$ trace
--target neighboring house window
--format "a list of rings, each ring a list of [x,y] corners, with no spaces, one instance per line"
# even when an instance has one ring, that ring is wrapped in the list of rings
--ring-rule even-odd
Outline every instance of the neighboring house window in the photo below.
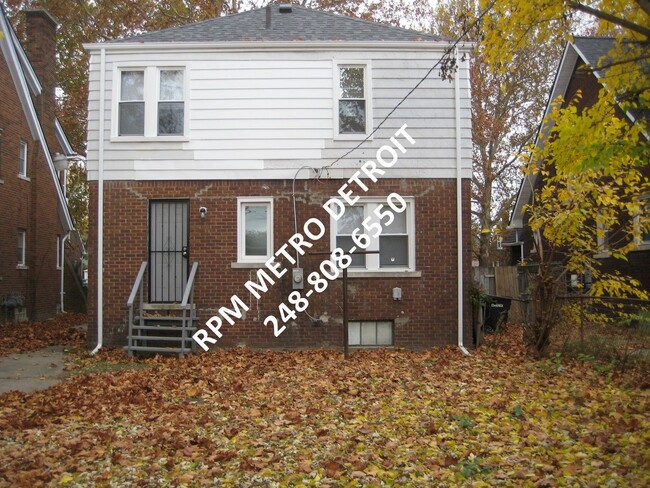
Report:
[[[338,83],[338,102],[337,107],[338,111],[337,126],[339,135],[364,135],[369,132],[370,110],[370,106],[368,65],[346,64],[344,65],[337,65]]]
[[[145,123],[144,77],[145,71],[121,71],[121,77],[119,111],[119,125],[118,132],[120,136],[133,135],[144,135]]]
[[[18,267],[26,267],[26,232],[23,228],[18,230],[17,255],[17,263]]]
[[[331,219],[332,237],[331,248],[341,247],[345,252],[354,247],[361,251],[359,245],[355,245],[355,241],[359,241],[358,235],[365,234],[371,238],[366,251],[379,251],[378,254],[352,254],[351,270],[360,269],[375,271],[396,271],[415,270],[415,246],[414,203],[412,199],[403,199],[404,209],[400,212],[393,211],[386,203],[386,198],[368,198],[359,201],[353,206],[346,207],[345,212],[338,221]],[[397,207],[402,205],[396,202]]]
[[[273,203],[271,198],[245,198],[243,197],[238,199],[238,262],[264,262],[272,256],[273,250]]]
[[[57,235],[56,240],[56,265],[57,269],[61,269],[62,267],[62,240],[60,235]]]
[[[351,346],[389,346],[393,345],[393,321],[350,321],[348,324],[348,344]]]
[[[597,245],[598,253],[604,253],[608,252],[609,248],[609,232],[603,223],[599,222],[597,224]]]
[[[160,74],[158,110],[158,135],[182,135],[184,132],[184,94],[183,83],[184,73],[180,70],[161,70]]]
[[[28,149],[26,141],[20,141],[19,162],[19,175],[25,177],[27,176],[27,149]]]
[[[183,136],[185,132],[186,107],[185,98],[185,70],[177,68],[142,67],[144,68],[125,68],[117,71],[119,78],[117,111],[118,109],[117,126],[113,131],[120,137],[134,137]]]
[[[642,197],[643,206],[642,204],[642,216],[646,219],[650,219],[650,195],[646,195]],[[639,241],[639,245],[650,246],[650,228],[645,230],[641,230]],[[637,216],[635,220],[635,224],[640,228],[640,220],[641,216]]]

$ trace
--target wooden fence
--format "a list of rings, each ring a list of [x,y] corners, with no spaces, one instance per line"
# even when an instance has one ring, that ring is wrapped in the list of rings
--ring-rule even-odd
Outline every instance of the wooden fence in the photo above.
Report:
[[[474,268],[474,278],[483,288],[488,295],[493,295],[514,298],[512,302],[508,319],[509,322],[521,322],[524,317],[524,312],[523,305],[519,300],[521,296],[520,284],[519,269],[515,266],[502,266],[498,267],[486,267]]]

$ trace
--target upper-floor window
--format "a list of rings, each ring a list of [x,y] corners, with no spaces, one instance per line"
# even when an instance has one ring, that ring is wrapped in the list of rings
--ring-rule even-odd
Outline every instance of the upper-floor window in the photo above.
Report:
[[[161,70],[160,74],[158,110],[158,135],[182,135],[184,132],[184,73],[180,70]]]
[[[23,141],[20,141],[19,158],[19,175],[25,177],[27,176],[27,151],[28,149],[27,142]]]
[[[273,250],[273,204],[271,198],[251,197],[242,197],[238,199],[238,262],[264,262],[272,256]]]
[[[121,78],[119,112],[119,135],[123,136],[128,135],[144,135],[145,125],[144,71],[137,71],[121,71]]]
[[[22,229],[18,229],[17,253],[17,263],[18,267],[26,267],[26,230]]]
[[[337,65],[337,123],[337,135],[342,136],[356,136],[369,134],[371,126],[371,115],[369,77],[369,66],[365,64],[341,64]]]
[[[345,251],[349,251],[353,246],[356,250],[379,251],[375,254],[352,254],[351,270],[388,271],[410,271],[415,270],[415,243],[414,204],[411,198],[403,199],[399,201],[392,201],[395,209],[387,205],[387,198],[363,198],[354,205],[345,207],[345,211],[338,221],[332,220],[331,224],[332,228],[332,249],[339,247]],[[359,242],[363,242],[362,233],[370,238],[370,243],[364,243],[365,249],[360,248]]]
[[[599,221],[596,226],[597,248],[597,253],[607,253],[609,250],[609,230],[604,223]]]
[[[151,67],[137,68],[118,69],[119,78],[117,102],[118,118],[114,132],[120,137],[134,137],[181,136],[185,135],[186,103],[185,70],[178,68],[167,68]]]

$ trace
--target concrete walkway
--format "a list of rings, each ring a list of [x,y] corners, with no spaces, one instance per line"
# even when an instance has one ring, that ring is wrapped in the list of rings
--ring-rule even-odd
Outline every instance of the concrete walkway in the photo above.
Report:
[[[70,346],[54,346],[28,353],[15,353],[0,359],[0,394],[14,390],[29,392],[45,389],[58,383],[64,379],[66,375],[63,369],[66,354],[63,350]]]

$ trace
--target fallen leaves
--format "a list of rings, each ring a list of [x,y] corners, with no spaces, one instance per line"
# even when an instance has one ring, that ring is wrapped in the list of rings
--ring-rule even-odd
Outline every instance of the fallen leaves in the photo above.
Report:
[[[13,392],[0,396],[0,486],[416,486],[604,486],[645,486],[650,482],[650,431],[648,391],[607,377],[579,362],[566,363],[549,375],[549,362],[529,360],[517,345],[483,348],[467,358],[454,348],[420,351],[372,350],[355,352],[347,362],[335,351],[254,352],[244,349],[219,351],[183,358],[159,358],[130,362],[115,351],[101,352],[98,358],[79,358],[77,374],[51,389],[29,395]],[[115,370],[114,364],[143,367]]]
[[[32,352],[49,346],[60,345],[74,345],[80,347],[86,347],[86,329],[80,325],[87,323],[87,315],[71,313],[59,314],[51,320],[29,322],[0,324],[0,358],[15,353]]]

